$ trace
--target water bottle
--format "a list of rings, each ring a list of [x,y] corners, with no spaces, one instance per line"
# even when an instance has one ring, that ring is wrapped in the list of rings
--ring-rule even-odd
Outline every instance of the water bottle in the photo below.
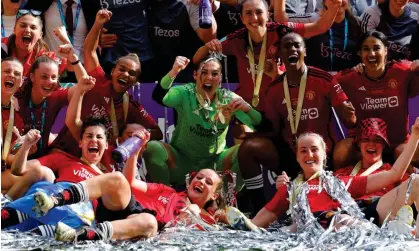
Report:
[[[212,27],[212,10],[211,5],[209,0],[202,0],[200,1],[199,12],[199,27],[203,29],[208,29]]]
[[[128,158],[137,151],[138,151],[141,146],[142,142],[142,140],[136,136],[132,136],[126,140],[115,149],[112,152],[112,158],[118,163],[125,163]]]

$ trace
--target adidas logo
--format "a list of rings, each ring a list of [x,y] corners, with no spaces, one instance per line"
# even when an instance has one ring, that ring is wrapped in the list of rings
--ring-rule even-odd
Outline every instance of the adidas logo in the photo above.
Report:
[[[109,103],[110,98],[108,97],[104,97],[104,98],[107,104],[108,103]]]
[[[282,104],[286,104],[286,100],[285,97],[282,103]]]
[[[358,88],[358,90],[365,91],[366,91],[366,90],[364,86],[360,86],[362,87]]]

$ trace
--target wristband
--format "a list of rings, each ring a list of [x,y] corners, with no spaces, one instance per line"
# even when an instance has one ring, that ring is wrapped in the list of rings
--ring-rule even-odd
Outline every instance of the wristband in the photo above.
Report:
[[[18,142],[20,143],[16,143],[11,150],[11,152],[13,152],[20,148],[22,144],[22,142]]]
[[[71,66],[72,64],[73,66],[78,64],[79,62],[80,64],[80,60],[78,60],[74,62],[71,62]]]

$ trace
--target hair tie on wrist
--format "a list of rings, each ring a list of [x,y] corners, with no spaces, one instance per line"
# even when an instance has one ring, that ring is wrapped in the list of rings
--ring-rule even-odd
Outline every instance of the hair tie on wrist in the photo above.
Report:
[[[81,60],[78,60],[74,62],[71,62],[71,65],[76,65],[81,62],[79,61]]]

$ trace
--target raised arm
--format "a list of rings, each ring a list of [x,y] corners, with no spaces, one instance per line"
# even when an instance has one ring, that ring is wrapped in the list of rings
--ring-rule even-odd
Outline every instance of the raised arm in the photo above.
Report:
[[[66,45],[60,45],[58,49],[59,52],[61,56],[66,57],[70,65],[72,65],[72,69],[75,73],[77,80],[79,80],[83,78],[83,77],[87,75],[87,73],[85,69],[79,60],[78,56],[74,53],[73,45],[69,44],[64,44]],[[70,87],[68,91],[68,100],[70,101],[75,89],[77,88],[77,85],[73,85],[75,86]]]
[[[288,14],[286,13],[286,9],[285,0],[274,0],[274,21],[281,23],[285,23],[288,22]]]
[[[60,27],[56,27],[53,31],[54,35],[59,39],[63,46],[64,45],[68,45],[72,46],[71,43],[71,41],[67,33],[65,26],[58,26]],[[68,61],[67,66],[67,71],[70,72],[74,72],[73,66],[71,63],[74,61]],[[66,58],[68,59],[67,56]]]
[[[77,142],[80,140],[81,129],[82,125],[81,116],[82,103],[83,97],[85,93],[93,88],[96,80],[92,77],[86,75],[80,79],[78,83],[75,87],[73,95],[70,100],[65,119],[65,123],[72,135]]]
[[[194,64],[201,61],[204,58],[208,55],[210,51],[208,47],[206,46],[208,45],[203,45],[205,46],[201,46],[196,52],[193,57],[193,62]]]
[[[176,77],[180,71],[184,70],[190,61],[188,58],[181,56],[177,56],[173,65],[172,69],[162,79],[159,85],[157,85],[153,92],[153,99],[157,102],[163,105],[170,107],[175,107],[181,103],[181,98],[176,89],[170,89]]]
[[[138,158],[145,149],[144,146],[146,145],[150,138],[150,133],[144,128],[134,132],[132,135],[137,137],[141,139],[142,144],[138,151],[130,156],[127,160],[124,167],[123,172],[123,173],[130,185],[130,186],[135,188],[143,192],[147,192],[147,186],[146,182],[140,180],[135,178],[136,177],[137,167]]]
[[[190,0],[188,6],[188,10],[189,18],[191,26],[195,31],[198,36],[203,43],[209,42],[211,40],[216,38],[217,30],[217,23],[214,16],[212,14],[212,26],[206,29],[201,28],[199,25],[199,8],[200,0]],[[211,4],[212,12],[213,13],[217,10],[218,10],[220,3],[217,1],[213,0],[209,0]]]
[[[411,135],[407,143],[405,148],[401,154],[397,159],[391,170],[390,170],[376,174],[369,175],[367,182],[367,193],[371,193],[375,191],[379,190],[389,185],[401,180],[411,162],[413,156],[416,150],[419,140],[419,116],[416,120],[414,125],[412,126]]]
[[[320,19],[320,15],[317,13],[294,14],[290,14],[286,13],[285,0],[275,0],[274,5],[274,19],[276,22],[283,23],[291,22],[294,23],[314,23],[318,20]]]
[[[98,56],[96,51],[98,47],[100,33],[105,23],[110,20],[111,16],[112,16],[112,12],[102,9],[98,11],[96,17],[95,22],[92,27],[86,38],[84,45],[84,61],[85,67],[88,73],[89,72],[94,70],[100,66]]]
[[[27,167],[27,158],[29,154],[31,147],[37,143],[41,138],[41,135],[39,131],[35,129],[31,129],[24,137],[24,140],[22,145],[16,154],[13,161],[11,169],[13,175],[15,175],[20,176],[25,174],[28,168]],[[32,162],[34,161],[39,162],[36,160],[32,160]]]
[[[200,47],[194,55],[193,58],[193,63],[196,64],[198,63],[210,53],[210,51],[220,53],[222,53],[222,46],[221,42],[217,39],[213,39],[204,45],[205,46]]]
[[[58,49],[60,55],[68,59],[68,61],[73,67],[77,80],[80,80],[83,76],[87,75],[87,73],[85,69],[79,60],[78,56],[75,54],[73,46],[70,44],[66,44],[64,45],[60,45]]]
[[[312,23],[308,23],[304,24],[304,38],[309,38],[327,32],[331,27],[334,22],[334,20],[339,9],[342,3],[342,0],[334,0],[333,3],[332,7],[324,12],[322,16],[316,22]]]

